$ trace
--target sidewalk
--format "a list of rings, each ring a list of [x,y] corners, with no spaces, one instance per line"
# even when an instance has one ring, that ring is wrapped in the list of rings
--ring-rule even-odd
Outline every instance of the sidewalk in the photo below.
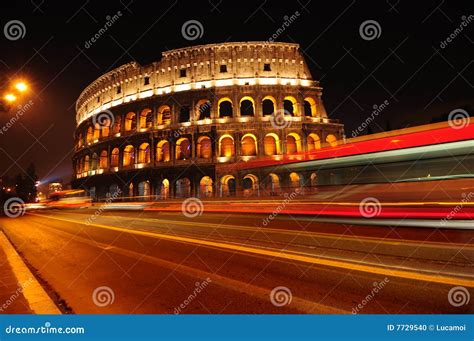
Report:
[[[2,231],[0,233],[0,314],[62,314],[36,279],[15,250]]]

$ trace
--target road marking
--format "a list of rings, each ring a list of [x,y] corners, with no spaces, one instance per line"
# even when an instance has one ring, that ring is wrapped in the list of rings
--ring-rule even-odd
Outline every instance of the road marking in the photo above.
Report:
[[[386,276],[388,275],[403,278],[422,281],[439,283],[449,285],[457,285],[470,287],[474,287],[474,280],[464,279],[460,278],[411,272],[410,271],[384,268],[336,260],[332,260],[314,257],[293,253],[284,253],[281,251],[276,251],[252,247],[198,239],[187,237],[182,237],[144,231],[140,231],[124,228],[93,223],[90,224],[62,218],[47,216],[48,219],[53,219],[81,225],[85,225],[105,229],[150,237],[158,239],[163,239],[200,245],[217,248],[250,253],[307,263],[340,268]],[[31,215],[45,217],[45,215],[29,213]]]

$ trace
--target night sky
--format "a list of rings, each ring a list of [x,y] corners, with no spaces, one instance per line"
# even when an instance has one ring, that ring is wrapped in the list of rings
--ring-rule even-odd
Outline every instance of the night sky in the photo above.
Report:
[[[145,64],[159,59],[162,51],[186,46],[233,41],[267,40],[285,23],[285,17],[300,13],[276,41],[300,43],[315,80],[320,80],[323,89],[323,99],[330,118],[340,119],[345,124],[347,137],[370,115],[374,106],[388,101],[388,107],[378,115],[372,129],[376,132],[389,127],[393,129],[428,123],[456,108],[473,108],[474,67],[473,62],[474,22],[472,1],[372,1],[237,1],[72,1],[2,1],[0,8],[0,85],[2,97],[13,80],[23,77],[31,88],[29,94],[20,99],[20,104],[31,100],[33,104],[14,125],[0,135],[0,177],[21,172],[31,162],[35,162],[40,180],[47,181],[58,177],[69,183],[72,172],[71,161],[75,123],[74,103],[82,90],[101,74],[132,60]],[[180,30],[187,20],[198,20],[204,28],[202,37],[191,41],[184,38]],[[4,26],[12,20],[19,20],[25,27],[24,36],[14,40],[6,38]],[[123,15],[91,46],[86,48],[86,42],[118,11]],[[363,39],[359,31],[361,24],[372,19],[381,27],[373,39]],[[0,112],[0,126],[4,127],[17,110],[16,104],[9,112]],[[442,44],[464,22],[463,30],[449,42]]]

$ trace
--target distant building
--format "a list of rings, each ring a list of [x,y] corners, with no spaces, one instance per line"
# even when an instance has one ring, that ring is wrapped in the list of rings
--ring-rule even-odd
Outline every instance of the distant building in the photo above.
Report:
[[[225,166],[262,157],[273,158],[276,162],[286,155],[295,155],[330,145],[335,146],[343,137],[343,124],[328,118],[322,99],[322,88],[314,81],[298,44],[275,42],[236,42],[189,47],[164,52],[161,60],[145,66],[132,62],[102,75],[83,91],[76,102],[76,121],[73,187],[86,189],[95,198],[103,198],[115,193],[130,197],[154,195],[163,198],[198,196],[230,196],[242,193],[249,195],[265,195],[265,191],[276,192],[281,188],[316,185],[316,174],[296,173],[283,173],[237,172]]]

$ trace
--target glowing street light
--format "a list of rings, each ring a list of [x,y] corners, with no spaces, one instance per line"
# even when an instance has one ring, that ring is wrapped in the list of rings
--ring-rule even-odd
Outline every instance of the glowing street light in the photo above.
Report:
[[[8,102],[14,102],[16,100],[16,96],[14,94],[10,93],[6,95],[5,96],[5,100]]]
[[[27,86],[26,83],[22,82],[19,82],[15,84],[15,87],[18,91],[23,92],[27,90]]]

